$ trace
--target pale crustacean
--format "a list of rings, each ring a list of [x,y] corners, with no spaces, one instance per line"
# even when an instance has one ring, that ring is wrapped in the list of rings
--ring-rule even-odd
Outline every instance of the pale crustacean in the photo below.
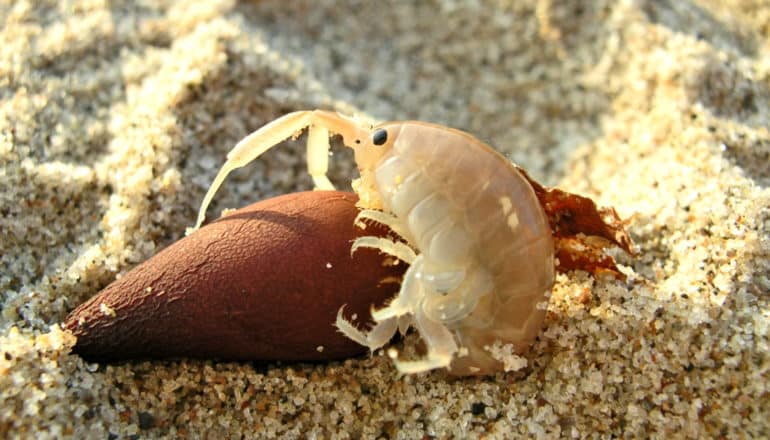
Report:
[[[383,308],[371,311],[375,325],[366,333],[344,318],[341,307],[335,324],[344,335],[373,350],[383,347],[396,333],[414,326],[427,346],[427,356],[418,360],[402,360],[393,355],[396,368],[403,373],[415,373],[445,367],[455,374],[485,374],[501,370],[501,363],[488,349],[494,344],[504,344],[519,354],[531,345],[542,326],[554,278],[554,244],[550,224],[527,177],[505,157],[465,132],[433,124],[412,121],[383,123],[373,127],[332,111],[294,111],[267,124],[240,141],[230,153],[203,200],[195,228],[201,226],[209,203],[229,172],[252,161],[273,146],[308,129],[307,166],[318,190],[334,189],[327,177],[330,135],[341,135],[343,144],[353,149],[360,176],[353,183],[361,210],[356,221],[362,228],[365,222],[377,222],[388,226],[398,238],[360,237],[352,245],[351,253],[361,247],[375,248],[409,264],[397,295]]]

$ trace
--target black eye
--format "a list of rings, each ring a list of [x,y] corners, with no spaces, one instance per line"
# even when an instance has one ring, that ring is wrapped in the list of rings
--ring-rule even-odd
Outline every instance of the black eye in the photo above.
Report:
[[[377,129],[372,135],[372,141],[374,145],[383,145],[387,140],[387,131],[384,129]]]

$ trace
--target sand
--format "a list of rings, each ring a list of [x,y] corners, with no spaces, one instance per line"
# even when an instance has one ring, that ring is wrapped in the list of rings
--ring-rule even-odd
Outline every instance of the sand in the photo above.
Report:
[[[7,1],[0,2],[0,333],[0,437],[7,438],[545,438],[568,437],[681,438],[770,436],[770,306],[770,4],[748,0],[510,2],[506,1],[356,2],[309,1],[201,2]],[[323,364],[227,363],[194,360],[140,361],[114,365],[88,363],[69,352],[74,340],[58,326],[73,308],[183,234],[227,151],[248,132],[289,110],[328,108],[378,119],[421,119],[463,129],[490,143],[542,181],[593,197],[626,217],[640,254],[636,259],[618,254],[627,281],[575,273],[558,277],[545,326],[522,371],[481,378],[453,378],[440,371],[400,379],[385,355]],[[211,213],[287,192],[310,189],[300,142],[291,142],[233,176],[216,198]],[[331,179],[344,188],[355,175],[350,153],[338,149],[332,159]],[[409,352],[417,343],[413,336],[396,346]]]

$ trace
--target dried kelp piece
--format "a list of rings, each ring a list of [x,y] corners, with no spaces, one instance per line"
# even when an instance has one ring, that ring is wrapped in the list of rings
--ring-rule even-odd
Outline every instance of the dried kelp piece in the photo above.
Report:
[[[561,272],[573,270],[584,270],[594,274],[608,271],[622,279],[626,278],[618,269],[614,259],[605,253],[605,249],[616,246],[633,255],[633,243],[626,229],[628,222],[621,219],[613,208],[604,207],[600,208],[589,198],[555,188],[545,187],[533,179],[522,168],[517,167],[532,186],[548,219],[554,236],[555,254],[559,262],[556,269]]]
[[[364,232],[354,224],[357,197],[350,193],[327,191],[308,191],[271,198],[231,212],[171,245],[112,283],[69,315],[63,326],[78,338],[73,351],[90,360],[184,357],[254,360],[312,361],[345,358],[362,353],[366,349],[338,333],[332,325],[340,307],[346,305],[346,313],[359,316],[359,325],[368,325],[370,307],[381,305],[394,294],[398,286],[386,281],[402,274],[405,266],[384,265],[385,258],[374,250],[362,249],[351,256],[350,243]],[[386,236],[387,229],[372,225],[365,232],[371,235]]]

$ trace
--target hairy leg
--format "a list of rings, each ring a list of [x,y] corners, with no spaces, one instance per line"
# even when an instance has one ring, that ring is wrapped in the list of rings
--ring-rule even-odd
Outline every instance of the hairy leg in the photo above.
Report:
[[[379,210],[364,209],[359,212],[353,224],[364,230],[366,226],[366,221],[372,221],[384,225],[391,229],[394,233],[403,238],[409,243],[413,243],[411,236],[411,234],[403,222],[393,215]]]
[[[415,261],[416,257],[414,250],[404,243],[373,236],[365,236],[355,239],[351,248],[351,255],[359,248],[371,248],[376,249],[386,254],[393,256],[406,263],[411,264]]]

